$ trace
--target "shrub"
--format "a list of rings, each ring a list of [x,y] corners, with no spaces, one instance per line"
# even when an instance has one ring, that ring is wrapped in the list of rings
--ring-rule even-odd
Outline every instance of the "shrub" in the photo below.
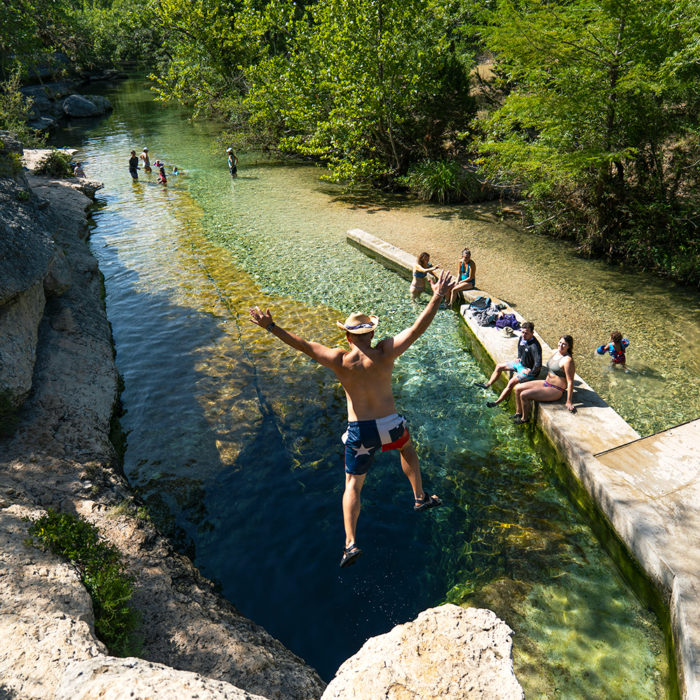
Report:
[[[130,604],[133,592],[133,578],[126,572],[120,553],[113,547],[101,539],[95,527],[79,517],[49,509],[48,513],[32,523],[28,534],[38,539],[42,548],[65,558],[75,567],[93,602],[96,634],[107,646],[111,654],[118,656],[132,656],[140,651],[140,640],[136,633],[139,622],[139,614]]]
[[[431,201],[443,204],[463,201],[470,202],[478,201],[481,197],[482,186],[473,174],[455,161],[443,160],[426,160],[410,168],[406,176],[399,178],[399,182],[425,201]]]
[[[72,175],[71,158],[68,154],[53,148],[50,153],[41,160],[34,172],[39,175],[46,175],[51,177],[62,178],[68,177]]]

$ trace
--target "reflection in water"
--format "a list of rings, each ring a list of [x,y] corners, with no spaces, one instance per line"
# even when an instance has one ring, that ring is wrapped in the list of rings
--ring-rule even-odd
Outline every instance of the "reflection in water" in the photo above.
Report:
[[[396,454],[381,456],[366,483],[359,535],[365,554],[360,564],[340,574],[337,567],[343,542],[340,502],[343,480],[344,397],[333,375],[246,321],[250,304],[270,305],[279,324],[332,346],[343,342],[334,322],[357,308],[379,314],[381,334],[392,334],[413,320],[418,310],[407,302],[406,283],[344,243],[344,231],[354,225],[356,212],[333,203],[310,168],[272,167],[241,158],[242,177],[232,182],[223,156],[209,153],[210,127],[186,125],[173,110],[155,108],[132,82],[111,96],[116,113],[89,132],[82,148],[88,174],[106,181],[91,243],[105,276],[108,314],[113,327],[119,369],[125,379],[123,428],[129,433],[124,469],[163,526],[237,606],[328,677],[367,639],[446,599],[468,605],[489,604],[515,631],[515,670],[529,697],[616,697],[655,698],[664,696],[667,669],[662,636],[653,618],[636,600],[528,443],[501,412],[487,410],[471,382],[483,376],[464,346],[455,314],[440,312],[429,332],[397,362],[395,381],[398,409],[407,414],[429,487],[444,497],[445,507],[417,515]],[[155,156],[188,172],[162,188],[148,175],[132,186],[126,167],[128,151],[146,144]],[[381,207],[362,216],[389,216]]]

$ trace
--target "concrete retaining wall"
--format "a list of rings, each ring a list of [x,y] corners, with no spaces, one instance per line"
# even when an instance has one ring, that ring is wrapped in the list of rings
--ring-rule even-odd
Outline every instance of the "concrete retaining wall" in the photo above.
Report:
[[[697,455],[700,444],[700,419],[644,439],[576,374],[574,398],[578,413],[570,414],[562,402],[538,404],[536,415],[536,427],[546,436],[618,536],[652,582],[669,608],[681,694],[689,700],[700,700],[700,459]],[[480,327],[471,317],[466,304],[459,309],[471,337],[474,354],[488,373],[497,363],[516,358],[518,337],[507,337],[496,327]],[[347,233],[347,241],[403,276],[410,279],[415,257],[359,229]],[[545,361],[554,352],[539,336]],[[488,293],[475,290],[465,293],[466,301]],[[522,319],[511,307],[507,311]]]

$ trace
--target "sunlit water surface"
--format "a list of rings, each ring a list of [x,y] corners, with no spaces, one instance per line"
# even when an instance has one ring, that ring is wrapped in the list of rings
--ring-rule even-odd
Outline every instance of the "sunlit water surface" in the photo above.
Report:
[[[330,679],[341,662],[372,637],[443,601],[488,605],[514,629],[514,668],[529,698],[665,697],[668,671],[662,635],[655,619],[638,601],[522,434],[510,425],[505,412],[487,410],[472,382],[484,377],[465,347],[456,315],[442,310],[427,333],[396,363],[396,404],[408,416],[429,489],[443,496],[445,507],[416,515],[412,510],[412,495],[393,452],[378,459],[366,481],[358,539],[366,554],[354,568],[338,570],[343,538],[340,504],[343,482],[344,395],[332,375],[247,321],[249,305],[270,306],[278,324],[331,346],[344,342],[334,322],[361,308],[381,316],[380,335],[394,333],[411,322],[420,309],[409,304],[405,282],[345,243],[344,231],[357,225],[356,210],[336,201],[333,187],[319,182],[314,168],[272,165],[241,156],[239,179],[231,181],[223,155],[213,150],[214,126],[188,124],[175,110],[154,104],[141,84],[131,80],[109,95],[116,107],[112,116],[86,129],[63,132],[58,140],[78,146],[89,176],[105,181],[90,242],[105,276],[108,315],[113,328],[118,367],[125,381],[123,429],[129,434],[124,469],[160,524],[239,608]],[[151,174],[132,184],[127,171],[128,151],[145,146],[158,158],[187,171],[162,188]]]

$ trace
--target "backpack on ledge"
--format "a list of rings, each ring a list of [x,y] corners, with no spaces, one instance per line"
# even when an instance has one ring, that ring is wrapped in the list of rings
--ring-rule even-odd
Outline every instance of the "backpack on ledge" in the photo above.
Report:
[[[488,309],[491,305],[491,299],[488,297],[480,296],[476,298],[476,299],[469,303],[470,310],[483,310]]]
[[[520,324],[519,322],[514,314],[504,314],[495,321],[496,327],[501,329],[507,327],[509,327],[515,330],[520,329]]]

